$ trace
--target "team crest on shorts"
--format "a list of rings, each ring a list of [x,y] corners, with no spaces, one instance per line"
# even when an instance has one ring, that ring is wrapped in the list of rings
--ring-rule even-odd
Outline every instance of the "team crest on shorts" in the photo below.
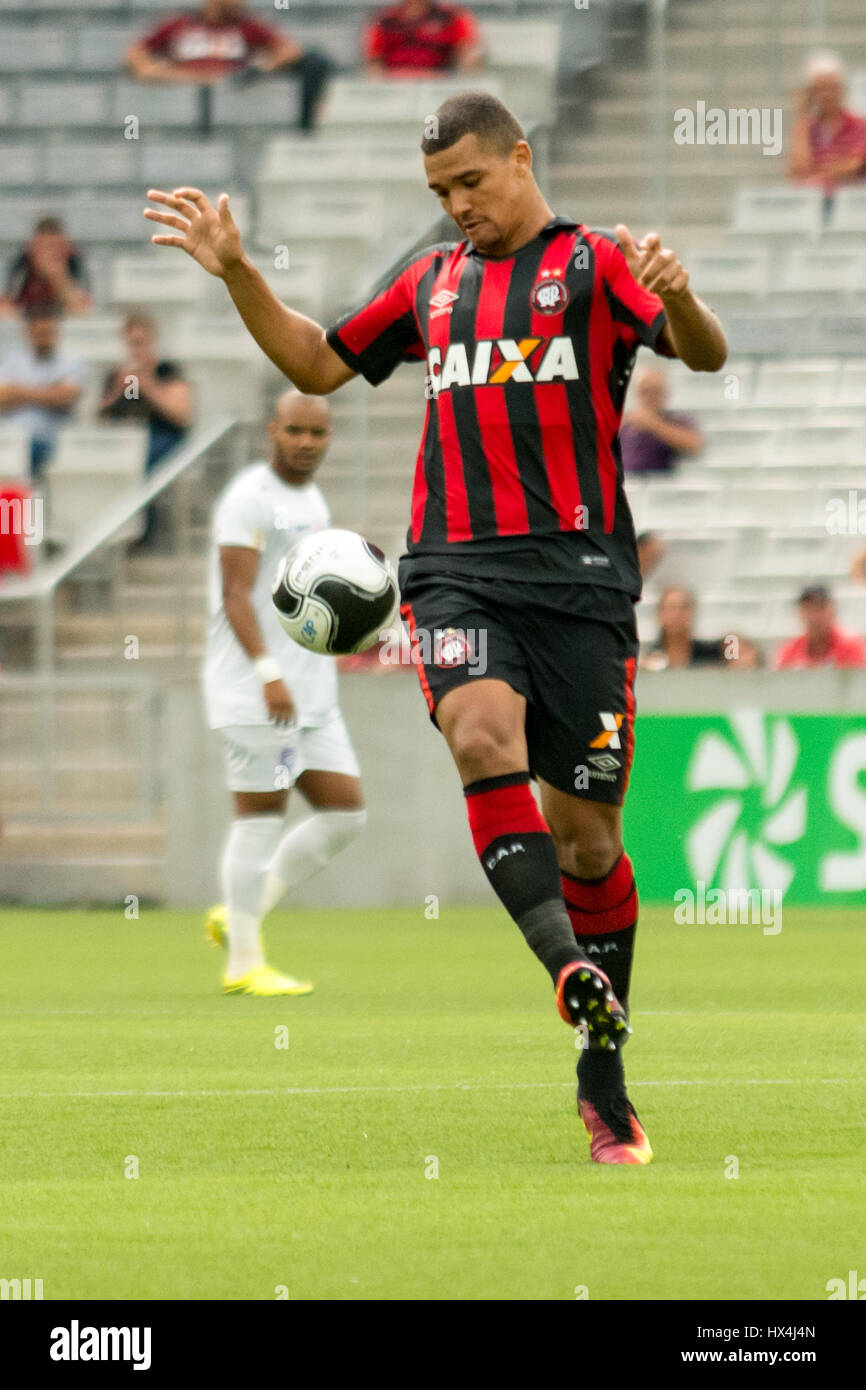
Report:
[[[450,628],[436,633],[434,648],[434,664],[438,667],[454,667],[466,663],[472,655],[471,646],[465,633]]]
[[[567,306],[569,302],[569,292],[564,280],[557,278],[543,278],[534,285],[530,294],[530,304],[533,310],[541,314],[549,315],[560,314]]]

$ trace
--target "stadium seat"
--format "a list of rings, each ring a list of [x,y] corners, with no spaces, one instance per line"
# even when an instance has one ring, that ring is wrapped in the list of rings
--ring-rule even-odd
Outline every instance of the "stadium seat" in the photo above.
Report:
[[[103,72],[118,73],[123,70],[123,58],[128,46],[142,34],[142,25],[128,21],[120,24],[85,24],[77,31],[74,62],[77,70],[84,72]]]
[[[111,117],[108,86],[98,81],[85,82],[72,80],[41,79],[37,82],[25,80],[21,86],[18,111],[18,124],[29,126],[63,128],[71,126],[96,126],[109,125]]]
[[[793,360],[789,361],[766,361],[759,367],[753,400],[756,405],[794,405],[806,402],[813,405],[830,403],[836,393],[839,370],[838,363],[829,361]]]
[[[0,484],[3,480],[30,477],[30,436],[26,433],[3,425],[0,429]]]
[[[734,210],[733,227],[734,232],[772,234],[774,239],[780,236],[798,235],[816,238],[820,236],[823,223],[823,195],[819,189],[803,189],[780,186],[746,186],[739,189]]]
[[[235,173],[234,147],[230,141],[218,139],[202,140],[174,140],[160,138],[142,142],[141,157],[141,177],[144,188],[154,186],[161,187],[191,184],[197,187],[214,185],[231,186]]]
[[[64,203],[64,215],[70,235],[77,241],[84,242],[92,241],[113,243],[132,242],[137,245],[146,244],[147,224],[142,217],[142,205],[145,200],[115,193],[108,194],[100,192],[70,196]]]
[[[198,92],[192,87],[164,84],[149,84],[136,82],[130,79],[118,79],[114,85],[114,93],[110,105],[109,120],[122,129],[124,124],[132,114],[138,119],[141,128],[167,126],[194,126],[199,118]]]
[[[846,294],[866,289],[866,262],[861,252],[822,245],[819,249],[804,247],[794,247],[787,252],[781,263],[778,276],[778,288],[800,294],[822,291],[835,291]]]
[[[866,68],[860,68],[849,75],[846,105],[852,111],[862,116],[866,116]]]
[[[140,186],[142,179],[139,168],[140,149],[139,142],[115,138],[108,140],[53,140],[45,142],[43,148],[44,178],[47,184],[80,189],[83,182],[92,185],[121,185]],[[86,170],[86,181],[81,173]]]
[[[438,80],[375,80],[340,77],[330,84],[321,117],[321,130],[324,137],[331,138],[350,136],[356,141],[361,131],[389,139],[402,129],[408,134],[417,132],[418,123],[437,108],[448,97],[467,88],[479,88],[501,97],[503,92],[502,82],[488,73],[468,75],[462,79],[452,76]]]
[[[702,457],[703,461],[722,462],[727,459],[743,464],[760,465],[772,455],[776,446],[777,429],[763,424],[754,425],[748,420],[735,421],[733,417],[729,426],[716,426],[707,430],[705,451]]]
[[[146,307],[157,306],[163,311],[173,309],[181,313],[199,302],[203,295],[205,274],[187,255],[167,255],[165,251],[155,247],[152,253],[116,257],[113,263],[110,296],[112,303]]]
[[[274,74],[248,85],[219,84],[213,88],[213,121],[217,129],[227,126],[251,127],[257,131],[270,126],[288,130],[297,123],[300,111],[300,83],[282,74]]]
[[[561,26],[556,20],[515,18],[511,19],[486,18],[481,29],[481,39],[490,68],[502,78],[505,101],[523,118],[546,116],[550,110],[555,85]]]
[[[719,373],[712,374],[691,372],[679,363],[672,365],[669,376],[671,409],[687,411],[708,408],[733,412],[738,405],[744,405],[752,399],[755,369],[753,364],[747,360],[733,360],[729,359]]]
[[[63,326],[62,339],[63,352],[73,358],[88,363],[107,364],[115,361],[122,350],[120,334],[122,322],[121,315],[101,316],[95,317],[79,317],[66,319]]]
[[[866,359],[848,361],[843,365],[836,400],[836,404],[857,406],[863,409],[866,405]]]
[[[12,73],[36,70],[62,73],[71,67],[71,47],[66,30],[50,24],[20,26],[4,23],[0,28],[0,73]]]
[[[700,294],[731,293],[754,296],[764,296],[769,288],[770,270],[770,253],[768,249],[731,246],[705,250],[695,249],[686,254],[685,261],[689,269],[690,280]]]
[[[147,429],[125,426],[96,426],[92,427],[70,427],[61,432],[48,476],[51,536],[56,538],[79,539],[85,534],[105,507],[129,493],[143,479],[148,437]],[[129,530],[114,534],[115,542],[129,537]]]
[[[13,187],[30,187],[41,180],[41,151],[36,143],[1,143],[0,148],[0,183],[4,188]]]
[[[341,12],[340,18],[325,22],[315,18],[318,6],[315,0],[309,6],[303,19],[298,19],[295,12],[298,6],[298,0],[292,0],[291,13],[287,15],[277,15],[278,24],[281,20],[288,22],[291,37],[306,49],[314,48],[324,52],[338,68],[348,72],[357,67],[362,50],[361,33],[366,16],[359,5],[356,11],[345,15]]]
[[[836,233],[866,233],[866,188],[862,186],[842,188],[836,194],[828,225],[829,230]]]
[[[815,426],[800,425],[780,430],[777,440],[776,461],[793,460],[803,460],[812,463],[816,466],[840,464],[862,464],[866,454],[866,434],[863,423],[840,422],[834,425],[827,421]]]

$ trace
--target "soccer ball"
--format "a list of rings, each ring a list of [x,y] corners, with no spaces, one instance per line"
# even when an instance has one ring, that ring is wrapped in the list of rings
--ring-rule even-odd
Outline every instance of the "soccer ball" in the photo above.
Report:
[[[374,644],[382,628],[392,622],[399,596],[395,571],[381,550],[353,531],[328,528],[305,537],[290,550],[279,565],[272,594],[279,621],[288,635],[301,646],[320,654],[337,655],[362,652]]]

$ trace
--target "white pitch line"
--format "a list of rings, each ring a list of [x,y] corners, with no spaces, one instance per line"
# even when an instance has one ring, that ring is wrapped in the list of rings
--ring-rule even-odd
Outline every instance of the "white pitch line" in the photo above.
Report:
[[[292,1087],[249,1089],[150,1090],[146,1091],[117,1090],[60,1092],[22,1092],[0,1093],[0,1100],[45,1099],[261,1097],[271,1096],[389,1093],[574,1088],[574,1081],[548,1082],[469,1083],[323,1087]],[[769,1086],[854,1084],[859,1078],[797,1078],[774,1079],[748,1078],[704,1078],[631,1081],[629,1087],[734,1086],[765,1085]]]

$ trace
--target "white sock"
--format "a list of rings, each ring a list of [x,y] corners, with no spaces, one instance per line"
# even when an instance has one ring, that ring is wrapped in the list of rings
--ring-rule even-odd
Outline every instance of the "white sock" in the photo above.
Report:
[[[354,811],[338,810],[318,812],[286,832],[275,849],[268,869],[261,906],[262,917],[271,910],[288,890],[320,871],[329,860],[353,840],[364,827],[366,820],[366,808]]]
[[[262,917],[261,902],[269,865],[283,825],[283,819],[279,814],[239,816],[233,820],[224,845],[221,864],[223,895],[227,910],[228,954],[225,974],[234,979],[263,964],[264,958],[259,929]]]

